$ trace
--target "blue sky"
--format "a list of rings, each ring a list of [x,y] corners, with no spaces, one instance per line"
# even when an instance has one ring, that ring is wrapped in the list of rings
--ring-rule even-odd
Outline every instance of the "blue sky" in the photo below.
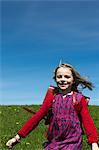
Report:
[[[94,83],[95,87],[93,91],[85,90],[84,89],[83,93],[91,97],[90,104],[95,105],[99,105],[99,41],[99,1],[74,1],[76,0],[70,1],[27,1],[25,0],[19,1],[2,1],[0,6],[1,8],[1,66],[1,81],[0,92],[1,96],[0,100],[0,104],[6,105],[15,104],[42,104],[47,89],[49,85],[56,85],[53,80],[53,72],[55,68],[59,63],[62,58],[63,62],[72,64],[80,73],[82,76],[86,76]]]

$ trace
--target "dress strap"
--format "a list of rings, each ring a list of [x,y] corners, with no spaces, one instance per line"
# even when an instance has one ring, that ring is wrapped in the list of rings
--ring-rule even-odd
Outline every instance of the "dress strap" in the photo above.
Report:
[[[80,101],[82,97],[82,94],[80,93],[76,93],[78,92],[73,91],[73,105],[78,104]]]

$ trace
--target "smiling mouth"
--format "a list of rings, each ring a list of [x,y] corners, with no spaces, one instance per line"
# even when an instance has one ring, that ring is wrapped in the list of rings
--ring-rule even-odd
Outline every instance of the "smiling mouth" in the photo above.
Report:
[[[60,86],[66,86],[68,84],[66,83],[62,84],[64,83],[59,83]]]

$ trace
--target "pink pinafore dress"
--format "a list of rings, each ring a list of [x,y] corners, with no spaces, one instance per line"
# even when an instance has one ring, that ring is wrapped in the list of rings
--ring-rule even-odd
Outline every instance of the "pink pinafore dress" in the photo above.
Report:
[[[82,146],[82,134],[81,123],[80,123],[78,115],[73,105],[73,97],[71,93],[70,93],[63,97],[62,94],[57,94],[54,99],[52,106],[52,115],[53,113],[49,127],[48,134],[48,141],[44,148],[44,150],[81,150]],[[79,94],[81,93],[78,93],[78,97],[79,99]]]

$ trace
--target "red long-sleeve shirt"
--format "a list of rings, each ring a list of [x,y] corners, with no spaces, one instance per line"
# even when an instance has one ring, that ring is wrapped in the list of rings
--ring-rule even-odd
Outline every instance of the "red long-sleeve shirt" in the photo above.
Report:
[[[49,87],[45,97],[44,101],[42,105],[36,114],[31,117],[23,126],[18,132],[18,133],[21,137],[25,137],[36,127],[39,122],[47,113],[49,109],[53,102],[54,97],[54,93],[53,92],[54,88],[50,87]],[[88,104],[84,96],[81,99],[80,103],[75,108],[78,112],[80,114],[83,125],[85,129],[86,134],[88,139],[88,143],[90,144],[96,142],[97,144],[98,140],[98,134],[96,128],[90,115],[88,109]]]

